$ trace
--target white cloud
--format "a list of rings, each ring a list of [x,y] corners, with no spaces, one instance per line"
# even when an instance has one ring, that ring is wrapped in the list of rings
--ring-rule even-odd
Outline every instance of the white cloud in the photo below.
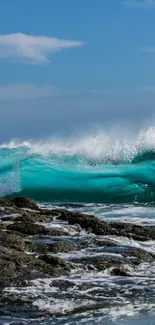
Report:
[[[15,33],[17,34],[0,35],[0,58],[17,58],[21,60],[25,60],[30,63],[36,64],[47,63],[49,62],[48,55],[54,52],[70,48],[79,47],[83,45],[82,41],[77,41],[65,40],[51,37],[41,36],[26,35],[21,33]]]
[[[125,5],[133,7],[137,7],[148,8],[155,8],[155,0],[126,0],[122,3]]]
[[[18,85],[14,85],[2,86],[0,88],[0,99],[5,100],[11,100],[24,99],[43,98],[50,98],[63,96],[72,95],[78,94],[79,90],[64,89],[60,89],[60,88],[49,85],[42,85],[40,86],[32,84],[16,84]]]

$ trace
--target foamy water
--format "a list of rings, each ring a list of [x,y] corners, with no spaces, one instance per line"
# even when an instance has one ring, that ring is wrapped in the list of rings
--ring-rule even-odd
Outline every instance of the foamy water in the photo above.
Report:
[[[70,275],[57,278],[48,278],[32,281],[30,286],[23,288],[5,288],[1,294],[1,298],[6,299],[8,305],[2,313],[1,324],[37,324],[56,325],[67,324],[71,325],[76,324],[101,324],[110,325],[114,324],[131,325],[154,324],[155,318],[155,262],[150,263],[142,262],[134,268],[130,266],[130,258],[127,258],[125,268],[129,275],[128,277],[114,276],[111,275],[111,268],[101,272],[92,267],[92,270],[83,267],[78,261],[82,258],[94,257],[123,258],[123,253],[126,248],[133,247],[140,248],[155,254],[155,241],[139,242],[124,237],[110,236],[101,236],[99,240],[108,239],[118,246],[103,247],[89,247],[75,252],[67,253],[61,253],[57,254],[67,262],[75,264]],[[100,219],[120,221],[125,217],[127,221],[136,222],[144,224],[149,221],[149,215],[152,224],[155,223],[155,211],[154,207],[143,205],[139,206],[135,205],[114,205],[110,206],[106,205],[82,205],[82,203],[80,208],[70,204],[69,208],[74,211],[77,210],[86,213],[90,212],[96,214]],[[76,243],[89,240],[98,237],[83,230],[79,231],[79,227],[67,225],[69,224],[55,220],[46,224],[46,227],[53,227],[68,230],[68,237],[64,237]],[[49,239],[39,239],[49,243],[59,239]],[[50,209],[56,206],[47,205]],[[67,207],[62,205],[58,207],[65,208]]]

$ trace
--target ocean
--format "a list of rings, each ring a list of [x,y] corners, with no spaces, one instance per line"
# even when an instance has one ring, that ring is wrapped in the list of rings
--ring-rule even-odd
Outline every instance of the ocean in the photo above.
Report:
[[[151,127],[148,130],[143,130],[136,135],[130,135],[100,132],[96,134],[66,140],[56,139],[35,142],[31,141],[20,142],[14,141],[0,146],[0,197],[24,196],[31,197],[38,203],[40,207],[65,209],[93,215],[104,221],[127,222],[140,225],[155,227],[155,129]],[[114,277],[108,271],[84,270],[77,267],[68,277],[62,277],[58,279],[43,279],[34,281],[31,287],[21,288],[6,288],[3,292],[4,299],[16,299],[16,310],[10,308],[10,312],[6,311],[0,320],[0,324],[57,324],[72,324],[137,325],[155,325],[155,263],[141,262],[134,271],[127,263],[128,270],[131,276],[127,277]],[[117,243],[117,247],[106,247],[90,248],[73,253],[59,253],[60,257],[67,261],[84,256],[97,256],[104,255],[116,257],[120,257],[124,249],[135,247],[143,249],[147,252],[155,253],[155,240],[140,242],[129,238],[113,236],[109,238]],[[64,223],[56,223],[55,226],[66,229],[74,236],[74,241],[83,240],[89,235],[83,230],[80,239],[76,234],[76,229]],[[38,310],[45,315],[39,317]],[[48,316],[53,313],[54,317]]]

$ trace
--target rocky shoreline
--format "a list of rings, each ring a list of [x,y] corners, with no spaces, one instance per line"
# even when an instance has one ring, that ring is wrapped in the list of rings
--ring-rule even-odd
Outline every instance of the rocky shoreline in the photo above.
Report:
[[[112,276],[132,276],[130,270],[136,268],[140,263],[145,262],[150,263],[155,262],[155,255],[142,249],[129,246],[125,246],[123,251],[121,246],[121,259],[108,253],[109,252],[119,252],[120,246],[112,238],[116,236],[126,237],[141,242],[155,240],[155,229],[152,227],[145,227],[127,223],[111,223],[105,222],[93,216],[78,213],[60,209],[51,209],[39,208],[37,204],[29,198],[18,197],[11,199],[0,199],[0,288],[15,286],[14,287],[31,285],[31,280],[50,277],[68,276],[77,265],[84,269],[102,271],[108,269]],[[96,256],[83,256],[79,258],[75,258],[76,252],[83,251],[86,249],[91,249],[107,253],[104,255],[100,254]],[[67,262],[59,256],[62,253],[67,253],[75,252]],[[70,225],[73,231],[68,231]],[[83,231],[86,236],[80,236]],[[51,226],[48,227],[49,221]]]

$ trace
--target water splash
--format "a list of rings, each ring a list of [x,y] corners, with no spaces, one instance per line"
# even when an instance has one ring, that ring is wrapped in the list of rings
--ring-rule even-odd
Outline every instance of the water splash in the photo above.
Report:
[[[155,128],[151,127],[148,130],[142,130],[138,135],[126,134],[122,134],[114,132],[105,133],[101,132],[77,138],[64,140],[58,139],[53,139],[46,141],[35,142],[31,141],[26,141],[22,143],[13,141],[7,144],[0,145],[0,196],[20,194],[30,196],[38,201],[51,202],[56,201],[63,202],[67,201],[82,202],[110,202],[155,201],[155,195]]]

